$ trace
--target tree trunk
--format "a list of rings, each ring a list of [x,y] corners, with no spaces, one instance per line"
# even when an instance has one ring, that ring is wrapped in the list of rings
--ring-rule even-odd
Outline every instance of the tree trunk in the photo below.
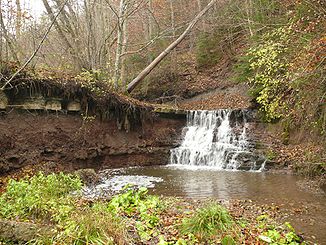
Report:
[[[150,42],[153,36],[154,24],[154,20],[153,16],[154,12],[153,11],[153,7],[152,0],[148,0],[148,15],[147,32],[147,42]],[[151,50],[150,48],[147,56],[148,58],[148,63],[151,63],[153,61],[152,58]]]
[[[125,16],[123,24],[123,38],[122,47],[122,51],[121,56],[122,54],[121,61],[121,70],[120,79],[122,82],[122,89],[124,93],[126,90],[127,81],[126,80],[126,68],[125,59],[125,55],[122,55],[127,52],[128,36],[128,20],[127,16]]]
[[[172,43],[157,57],[155,58],[153,62],[146,67],[133,81],[128,84],[127,90],[130,94],[133,90],[150,72],[168,55],[187,35],[200,19],[215,3],[218,0],[212,0],[190,23],[185,31]]]
[[[11,54],[15,62],[17,62],[19,65],[19,59],[14,45],[11,39],[4,23],[2,12],[2,4],[1,0],[0,1],[0,25],[2,34],[8,45],[11,52]]]
[[[20,0],[16,0],[17,15],[16,20],[16,36],[19,41],[19,38],[21,34],[22,20],[22,12]]]
[[[126,5],[125,0],[120,0],[119,12],[118,17],[118,22],[117,39],[117,43],[116,54],[114,76],[114,84],[116,89],[118,89],[121,72],[121,59],[122,55],[123,37],[123,27],[125,19],[124,20],[125,12],[126,12],[125,9],[126,8],[125,3]]]
[[[2,66],[2,62],[5,60],[3,56],[3,33],[2,28],[0,23],[0,67]],[[2,15],[1,10],[2,12],[1,3],[2,5],[1,0],[0,1],[0,15],[1,13]]]
[[[246,0],[246,12],[248,25],[248,29],[251,37],[252,35],[253,37],[253,32],[251,26],[251,21],[250,19],[251,15],[250,11],[252,6],[250,5],[252,5],[250,0]]]
[[[94,32],[94,26],[93,28],[94,20],[95,16],[93,15],[94,11],[94,5],[90,5],[89,1],[84,0],[85,17],[86,23],[86,42],[83,46],[87,45],[86,46],[87,52],[87,67],[89,70],[96,69],[97,63],[96,59],[97,55],[96,56],[97,48],[96,39],[96,35]]]
[[[53,12],[48,2],[48,0],[42,0],[45,8],[47,12],[50,17],[51,21],[53,22],[55,27],[61,38],[66,45],[71,54],[73,59],[78,67],[78,69],[84,68],[84,65],[82,60],[79,56],[77,52],[64,33],[62,29],[57,21]]]
[[[202,9],[202,5],[201,0],[197,0],[197,2],[198,10],[201,11]]]
[[[175,16],[173,2],[175,0],[170,0],[170,10],[171,18],[170,16],[171,20],[171,25],[173,37],[174,39],[176,35],[175,26]]]

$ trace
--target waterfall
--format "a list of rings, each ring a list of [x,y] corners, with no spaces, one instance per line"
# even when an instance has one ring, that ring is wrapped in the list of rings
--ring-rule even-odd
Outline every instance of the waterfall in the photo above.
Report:
[[[170,163],[176,165],[203,166],[212,167],[216,169],[226,169],[235,170],[239,169],[252,170],[258,170],[262,168],[264,160],[263,158],[252,153],[253,147],[247,136],[248,127],[247,110],[230,110],[225,109],[214,111],[189,111],[187,117],[187,125],[183,130],[184,137],[180,146],[171,150],[171,156]]]

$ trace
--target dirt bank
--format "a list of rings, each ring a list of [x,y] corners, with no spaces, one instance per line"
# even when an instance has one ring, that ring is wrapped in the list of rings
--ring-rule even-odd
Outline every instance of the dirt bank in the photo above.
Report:
[[[0,174],[4,174],[28,165],[40,165],[48,169],[55,168],[70,170],[83,168],[119,167],[124,166],[160,164],[166,164],[169,156],[169,149],[173,146],[180,135],[180,130],[185,122],[181,119],[175,119],[161,118],[154,116],[152,122],[148,122],[128,133],[123,130],[117,130],[116,121],[112,120],[108,121],[101,121],[96,118],[83,119],[81,115],[73,114],[49,114],[45,112],[23,112],[13,111],[7,114],[1,115],[0,120]]]

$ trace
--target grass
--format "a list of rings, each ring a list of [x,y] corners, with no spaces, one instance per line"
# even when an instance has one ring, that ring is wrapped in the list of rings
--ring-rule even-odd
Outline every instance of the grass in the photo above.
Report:
[[[193,234],[201,240],[205,240],[212,237],[217,235],[222,232],[226,232],[229,228],[230,230],[234,224],[233,220],[227,209],[216,203],[212,203],[207,206],[199,209],[198,209],[195,214],[191,217],[184,219],[181,226],[181,230],[183,234]]]
[[[78,245],[87,244],[155,244],[165,245],[206,244],[217,244],[228,245],[246,242],[248,244],[255,243],[262,239],[268,240],[293,239],[298,240],[293,230],[284,233],[282,229],[267,231],[268,224],[258,228],[252,223],[246,223],[246,233],[242,235],[240,222],[233,218],[226,208],[214,202],[195,210],[195,206],[181,199],[160,198],[156,196],[148,194],[146,188],[135,189],[127,186],[123,193],[113,196],[110,201],[106,200],[89,201],[82,198],[78,193],[82,186],[81,180],[76,176],[62,173],[47,175],[41,173],[30,178],[26,178],[19,181],[10,181],[5,191],[0,197],[0,219],[1,223],[0,244],[74,244]],[[32,226],[41,227],[33,232],[28,232],[29,237],[24,236],[27,224],[28,230]],[[9,225],[4,233],[3,226],[6,221]],[[14,232],[13,236],[5,236]],[[14,230],[11,226],[15,223]],[[19,224],[24,224],[20,229]],[[193,213],[189,214],[190,209]]]
[[[43,233],[39,230],[40,234],[36,234],[30,242],[33,244],[53,244],[57,243],[62,244],[126,244],[128,239],[126,232],[125,224],[122,219],[117,216],[108,209],[107,204],[97,203],[91,205],[87,202],[83,202],[78,193],[82,186],[81,180],[76,176],[64,173],[47,175],[41,173],[29,179],[26,178],[19,181],[9,180],[6,192],[0,196],[0,219],[12,221],[29,222],[47,225],[51,231]],[[18,228],[17,233],[21,232]],[[76,194],[72,195],[73,191]]]
[[[80,179],[72,175],[67,175],[62,173],[58,174],[53,174],[46,176],[40,172],[39,174],[29,179],[26,178],[19,181],[11,180],[9,182],[5,193],[0,198],[0,217],[9,219],[13,219],[13,218],[22,220],[29,219],[42,220],[47,219],[51,219],[54,221],[61,218],[59,217],[70,210],[68,210],[72,204],[72,200],[69,194],[73,191],[77,191],[81,189],[82,183]]]
[[[64,229],[56,235],[55,240],[65,244],[125,244],[129,240],[128,235],[126,231],[125,222],[120,218],[114,215],[108,211],[106,204],[97,204],[93,207],[84,206],[78,209],[70,215],[69,220],[66,224],[69,229]]]

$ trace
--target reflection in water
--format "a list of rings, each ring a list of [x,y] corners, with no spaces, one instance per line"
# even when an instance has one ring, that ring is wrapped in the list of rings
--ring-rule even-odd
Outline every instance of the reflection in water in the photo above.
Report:
[[[209,174],[211,172],[201,171],[198,172],[190,171],[174,170],[178,172],[172,181],[178,181],[178,185],[180,188],[179,196],[184,196],[190,198],[199,198],[216,197],[222,199],[230,199],[234,198],[234,194],[241,196],[247,196],[247,186],[246,182],[238,177],[242,177],[234,174],[227,174],[223,175],[219,174],[214,177]],[[170,193],[165,193],[168,195]],[[232,185],[232,188],[229,186]]]
[[[164,180],[156,184],[153,192],[160,194],[193,198],[198,199],[212,197],[219,199],[239,198],[242,199],[272,199],[297,201],[301,201],[305,198],[317,198],[313,194],[298,190],[297,181],[301,179],[297,176],[276,174],[259,173],[239,171],[235,172],[229,171],[195,170],[183,169],[166,166],[164,167],[130,168],[124,170],[117,175],[138,175],[158,177]]]

